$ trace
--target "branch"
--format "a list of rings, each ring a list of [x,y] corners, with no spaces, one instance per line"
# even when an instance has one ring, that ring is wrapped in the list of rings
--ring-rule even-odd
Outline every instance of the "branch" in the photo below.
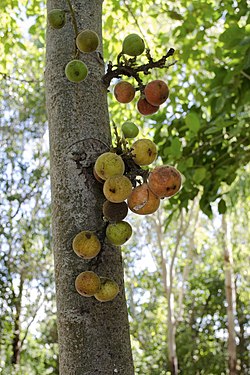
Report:
[[[250,76],[242,70],[239,72],[248,79],[250,80]]]
[[[150,70],[154,68],[168,68],[176,63],[176,59],[173,63],[166,65],[165,66],[167,58],[174,55],[175,50],[172,48],[170,48],[166,55],[165,55],[160,59],[154,62],[149,53],[149,50],[147,50],[147,55],[149,62],[145,64],[138,66],[134,66],[135,59],[124,60],[126,62],[119,62],[118,65],[114,65],[110,61],[108,65],[107,73],[103,76],[102,81],[107,88],[109,87],[110,83],[113,78],[119,78],[123,75],[130,77],[134,77],[139,85],[140,91],[144,86],[139,76],[139,72],[143,72],[145,76],[148,75]]]
[[[124,0],[124,4],[128,11],[131,15],[134,20],[134,21],[140,32],[145,42],[146,46],[148,46],[148,44],[146,40],[145,36],[141,28],[137,18],[132,10],[130,6],[127,2],[128,1]]]
[[[1,77],[2,75],[2,79],[8,80],[7,79],[16,81],[20,82],[29,83],[37,83],[42,84],[43,82],[43,80],[27,80],[13,77],[5,73],[1,72],[0,73]]]
[[[35,310],[33,315],[30,321],[27,326],[23,337],[21,341],[20,342],[20,348],[22,349],[23,344],[28,334],[29,329],[31,325],[34,321],[40,308],[41,308],[45,300],[45,298],[43,298],[41,302]],[[41,292],[40,295],[41,297]],[[40,300],[40,297],[39,298]]]

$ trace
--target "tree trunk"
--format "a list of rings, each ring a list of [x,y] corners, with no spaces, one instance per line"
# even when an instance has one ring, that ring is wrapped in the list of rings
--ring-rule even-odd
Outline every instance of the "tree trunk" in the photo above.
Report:
[[[155,226],[157,237],[158,246],[160,250],[161,264],[161,268],[162,278],[164,290],[167,300],[168,305],[167,324],[167,330],[168,352],[168,359],[170,371],[172,375],[178,375],[178,361],[176,349],[176,342],[175,338],[176,332],[175,305],[173,289],[174,271],[174,262],[176,257],[180,242],[180,234],[182,230],[182,221],[179,229],[177,235],[175,248],[172,256],[170,265],[167,265],[166,258],[164,254],[163,239],[164,227],[159,212],[157,218],[158,218],[157,223],[155,220]]]
[[[72,16],[67,11],[67,23],[60,31],[47,26],[47,46],[46,57],[47,61],[45,74],[46,84],[46,95],[50,140],[52,205],[52,224],[58,320],[60,375],[76,375],[113,374],[134,375],[129,334],[129,327],[123,280],[123,268],[120,248],[110,246],[105,240],[105,224],[102,218],[102,206],[104,199],[101,185],[93,178],[92,167],[97,156],[108,149],[105,144],[110,145],[110,133],[107,102],[107,92],[101,81],[104,71],[104,64],[98,53],[81,54],[79,58],[86,63],[89,69],[88,77],[79,84],[69,82],[65,76],[64,69],[67,63],[74,58],[75,38]],[[112,301],[104,303],[97,301],[94,297],[88,298],[80,296],[75,289],[74,282],[77,275],[86,270],[94,270],[98,275],[113,278],[119,285],[120,291],[117,297]],[[102,29],[101,22],[102,0],[72,0],[79,31],[89,29],[96,31],[101,39]],[[102,243],[102,249],[100,255],[89,261],[82,260],[72,251],[72,241],[75,235],[82,230],[95,230]],[[48,0],[48,11],[54,8],[68,8],[68,1],[59,0],[55,2]],[[76,163],[72,160],[76,156],[86,158],[82,163],[86,168],[79,170]]]
[[[178,361],[176,349],[176,339],[175,341],[176,329],[175,311],[174,308],[174,296],[173,292],[169,290],[168,293],[168,346],[168,353],[169,363],[171,375],[177,375],[178,373]]]
[[[23,286],[24,283],[22,271],[20,274],[20,279],[19,290],[18,294],[15,298],[15,308],[16,312],[14,318],[14,334],[12,342],[12,357],[11,361],[13,365],[17,365],[20,363],[21,343],[20,337],[21,329],[21,325],[20,318],[22,302]]]
[[[228,333],[228,366],[230,375],[236,375],[237,373],[236,366],[237,362],[236,351],[235,328],[236,301],[235,294],[234,274],[233,269],[233,264],[232,249],[231,242],[229,237],[230,235],[225,215],[223,215],[222,218],[223,240],[224,254],[225,278],[225,284],[227,307]]]

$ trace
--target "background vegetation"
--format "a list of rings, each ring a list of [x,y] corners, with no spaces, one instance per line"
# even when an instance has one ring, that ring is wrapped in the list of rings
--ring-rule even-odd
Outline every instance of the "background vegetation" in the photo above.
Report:
[[[170,100],[153,116],[145,118],[137,114],[135,101],[127,105],[116,103],[110,87],[109,100],[110,116],[118,126],[126,120],[133,120],[140,128],[140,135],[152,138],[159,148],[159,161],[176,166],[186,178],[180,193],[162,204],[158,214],[140,218],[131,214],[128,219],[135,228],[133,238],[124,249],[126,285],[136,375],[165,375],[169,373],[168,354],[168,296],[163,274],[172,267],[177,354],[180,374],[227,374],[227,305],[225,291],[225,233],[221,222],[225,219],[231,238],[230,242],[233,256],[232,268],[236,293],[236,307],[234,313],[237,349],[237,364],[240,374],[247,374],[250,367],[249,351],[250,343],[249,316],[249,224],[248,215],[250,204],[249,172],[250,150],[249,146],[250,74],[250,17],[247,1],[192,1],[105,0],[103,11],[104,59],[114,61],[121,48],[121,41],[131,30],[142,35],[155,58],[160,58],[170,46],[176,49],[174,57],[178,62],[168,69],[155,71],[151,77],[167,80],[171,91]],[[50,233],[49,164],[47,128],[43,80],[45,48],[45,33],[46,13],[44,0],[1,0],[0,47],[0,107],[1,142],[0,161],[1,206],[0,289],[0,374],[43,375],[58,373],[57,344],[53,275],[53,262]]]

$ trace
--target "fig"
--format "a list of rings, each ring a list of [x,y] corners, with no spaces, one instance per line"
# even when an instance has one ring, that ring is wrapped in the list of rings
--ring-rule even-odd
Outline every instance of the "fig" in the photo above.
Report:
[[[128,207],[126,202],[125,201],[118,203],[114,203],[107,200],[106,200],[103,205],[103,214],[106,220],[110,221],[111,222],[118,222],[123,220],[127,215],[128,211]]]
[[[122,124],[122,132],[125,138],[134,138],[138,135],[139,131],[138,127],[132,122],[131,121],[127,121]]]
[[[91,259],[95,257],[100,251],[101,249],[101,245],[99,240],[97,236],[91,231],[82,231],[76,235],[73,240],[73,244],[72,244],[74,252],[80,257],[84,259]]]
[[[137,104],[137,108],[139,113],[145,116],[153,114],[157,112],[159,108],[159,106],[155,106],[149,103],[145,98],[142,97],[138,100]]]
[[[65,11],[62,9],[54,9],[48,12],[48,21],[51,27],[55,29],[59,29],[63,27],[64,26],[66,22]]]
[[[75,282],[75,287],[78,293],[83,296],[87,297],[91,297],[92,296],[100,290],[101,284],[100,278],[97,274],[92,271],[86,271],[81,273],[76,277]]]
[[[137,213],[135,214],[145,215],[154,213],[159,207],[160,203],[160,198],[153,194],[149,188],[147,183],[143,183],[143,184],[138,186],[133,189],[128,199],[128,206],[132,212]]]
[[[173,167],[164,165],[163,166],[159,166],[153,169],[153,171],[149,174],[148,181],[148,185],[150,189],[154,194],[160,198],[170,197],[177,193],[181,189],[182,179],[180,172]]]
[[[125,165],[121,157],[121,156],[118,155],[112,152],[106,152],[102,154],[97,158],[97,159],[94,166],[94,169],[97,175],[101,179],[105,180],[110,177],[116,175],[123,175],[123,174],[125,170]]]
[[[167,99],[169,95],[169,90],[168,86],[164,81],[160,80],[155,80],[150,82],[146,85],[146,86],[144,90],[145,97],[148,103],[154,106],[158,106],[165,102]]]
[[[130,194],[132,190],[132,184],[129,178],[123,175],[121,176],[113,176],[108,178],[105,182],[103,186],[103,191],[104,195],[108,201],[115,203],[120,203],[127,199]]]
[[[107,228],[106,229],[106,236],[110,243],[114,245],[119,246],[123,244],[127,241],[129,240],[132,235],[132,229],[131,225],[128,222],[124,221],[120,221],[122,222],[112,223],[108,224]]]
[[[96,32],[87,29],[82,31],[77,35],[76,41],[76,45],[78,49],[82,52],[86,52],[87,53],[95,51],[98,47],[99,43],[99,38]]]
[[[150,164],[156,159],[157,155],[157,148],[154,142],[153,142],[149,139],[139,139],[133,143],[131,147],[132,151],[133,159],[135,163],[141,166],[145,166]]]
[[[125,81],[121,81],[115,85],[114,92],[115,97],[118,102],[123,103],[128,103],[132,101],[135,95],[135,89],[131,83]]]
[[[119,292],[119,287],[117,283],[113,280],[105,277],[100,277],[101,285],[101,286],[97,293],[94,294],[94,296],[97,300],[101,302],[105,302],[113,300],[117,295]]]
[[[93,174],[95,178],[98,182],[103,184],[105,181],[106,180],[101,179],[97,174],[95,170],[95,168],[93,168]]]
[[[72,60],[66,65],[65,70],[65,74],[69,81],[77,83],[81,82],[87,77],[88,73],[88,69],[85,63],[80,60],[74,59],[76,60]]]
[[[143,40],[138,34],[132,33],[125,37],[124,41],[123,39],[122,49],[122,53],[131,56],[138,56],[142,54],[145,48],[145,44]]]

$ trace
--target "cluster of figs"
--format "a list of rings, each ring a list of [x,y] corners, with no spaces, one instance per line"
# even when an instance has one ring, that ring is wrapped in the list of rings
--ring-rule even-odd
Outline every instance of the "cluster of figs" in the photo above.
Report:
[[[165,102],[169,96],[169,88],[166,82],[162,80],[157,79],[149,82],[144,86],[140,84],[140,96],[137,102],[137,109],[139,113],[145,116],[150,115],[156,113],[159,109],[161,104]],[[128,35],[123,41],[122,50],[121,54],[129,55],[135,58],[143,53],[145,49],[145,44],[143,39],[137,34],[133,33]],[[117,83],[114,89],[114,94],[117,101],[121,103],[130,103],[134,98],[136,93],[136,89],[131,83],[127,81],[122,80]]]
[[[129,208],[134,214],[145,215],[152,214],[159,208],[161,199],[165,198],[169,198],[176,194],[180,189],[182,184],[182,177],[179,171],[173,167],[167,165],[157,166],[149,172],[141,168],[149,165],[155,161],[157,157],[157,148],[154,142],[149,139],[141,138],[133,142],[131,146],[122,153],[117,153],[116,148],[103,153],[96,159],[93,170],[94,176],[99,183],[103,185],[102,189],[105,199],[102,209],[104,221],[107,222],[105,235],[109,243],[116,246],[122,245],[128,241],[132,235],[132,228],[129,222],[125,221]],[[75,281],[76,290],[82,295],[88,297],[94,296],[98,300],[102,302],[113,300],[117,295],[119,291],[119,285],[113,280],[106,277],[100,277],[92,271],[85,271],[78,275]],[[77,234],[73,241],[73,249],[77,255],[84,259],[91,259],[98,255],[101,249],[101,244],[95,232],[85,230]],[[122,125],[123,138],[133,138],[139,131],[138,127],[133,123],[128,121]]]
[[[137,102],[137,109],[139,113],[145,116],[150,115],[156,113],[159,109],[161,104],[165,102],[169,96],[169,88],[166,82],[162,80],[157,79],[149,82],[143,89],[140,96],[139,100]],[[114,90],[114,94],[117,101],[121,103],[130,103],[134,99],[136,92],[135,87],[129,82],[122,80],[116,84]]]
[[[173,167],[167,165],[157,166],[150,171],[144,169],[157,159],[157,148],[154,142],[149,139],[139,139],[129,142],[128,139],[135,139],[139,133],[138,127],[132,121],[127,121],[121,126],[122,136],[120,146],[103,153],[96,159],[93,169],[93,173],[97,181],[103,185],[103,193],[106,200],[103,205],[103,218],[106,223],[106,239],[114,246],[122,245],[129,240],[132,235],[132,226],[125,220],[129,209],[134,213],[141,215],[153,214],[160,206],[160,200],[164,198],[170,198],[180,190],[182,183],[182,177],[179,171]],[[119,292],[119,286],[113,279],[97,275],[94,271],[84,271],[75,278],[75,288],[80,295],[88,297],[94,296],[98,301],[104,302],[113,300]],[[165,102],[169,95],[169,87],[163,80],[155,80],[140,88],[140,97],[137,103],[138,112],[145,116],[157,112],[161,104]],[[72,247],[76,255],[86,260],[92,259],[98,255],[101,250],[101,242],[96,233],[89,230],[83,230],[74,237]],[[86,29],[81,31],[76,37],[76,45],[78,52],[88,53],[96,51],[99,45],[99,37],[94,31]],[[85,63],[79,59],[73,59],[65,66],[65,75],[71,82],[80,83],[88,76],[88,69]],[[144,53],[145,45],[143,40],[138,34],[130,34],[123,41],[121,54],[136,57]],[[119,103],[129,103],[135,98],[136,90],[131,83],[122,80],[114,86],[114,95]],[[48,14],[48,22],[53,29],[60,29],[66,24],[65,11],[61,9],[53,9]]]

